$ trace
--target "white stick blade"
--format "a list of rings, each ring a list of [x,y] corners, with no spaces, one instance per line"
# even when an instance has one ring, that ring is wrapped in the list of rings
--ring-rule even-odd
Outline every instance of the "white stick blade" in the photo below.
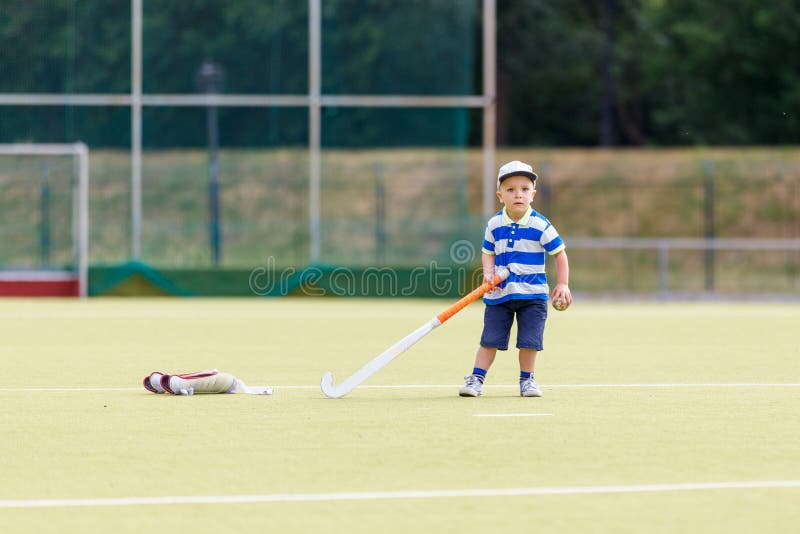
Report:
[[[344,396],[377,372],[395,358],[404,352],[426,335],[434,328],[442,323],[435,317],[416,330],[387,349],[337,386],[333,386],[333,374],[329,372],[322,376],[321,389],[326,396],[332,398],[339,398]]]
[[[320,385],[322,391],[327,397],[332,398],[339,398],[343,396],[345,392],[339,392],[336,387],[333,386],[333,381],[334,377],[332,372],[326,372],[322,377]]]

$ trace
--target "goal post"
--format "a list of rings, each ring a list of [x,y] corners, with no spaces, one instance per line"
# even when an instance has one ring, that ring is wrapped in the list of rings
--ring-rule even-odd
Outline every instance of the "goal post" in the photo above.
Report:
[[[58,284],[69,282],[78,283],[75,295],[84,298],[88,296],[89,211],[89,151],[87,145],[81,142],[70,144],[42,144],[34,143],[0,144],[0,156],[31,156],[38,157],[61,156],[72,156],[74,163],[74,169],[71,187],[71,216],[72,268],[57,271],[32,268],[10,270],[0,264],[0,282],[23,284],[27,282],[41,287],[49,283]],[[37,294],[47,295],[46,291],[42,293],[37,291]]]

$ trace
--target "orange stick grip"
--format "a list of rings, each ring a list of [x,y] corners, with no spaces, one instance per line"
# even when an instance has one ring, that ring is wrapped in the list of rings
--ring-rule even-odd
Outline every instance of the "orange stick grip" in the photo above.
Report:
[[[440,323],[443,323],[468,305],[484,295],[487,292],[503,281],[506,278],[499,275],[495,275],[493,280],[485,282],[440,313],[436,316]]]

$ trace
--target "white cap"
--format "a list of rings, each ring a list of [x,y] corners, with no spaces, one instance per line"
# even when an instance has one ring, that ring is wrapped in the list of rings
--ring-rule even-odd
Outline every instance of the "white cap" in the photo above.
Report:
[[[526,176],[535,182],[537,175],[533,170],[531,166],[520,161],[516,160],[504,164],[499,170],[497,181],[497,189],[499,190],[501,182],[512,176],[519,175]]]

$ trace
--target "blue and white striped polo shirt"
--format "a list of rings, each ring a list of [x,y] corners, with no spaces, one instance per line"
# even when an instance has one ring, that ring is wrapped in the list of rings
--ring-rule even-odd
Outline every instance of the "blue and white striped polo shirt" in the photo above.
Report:
[[[516,222],[508,218],[505,207],[488,221],[482,249],[484,254],[495,255],[495,267],[506,267],[510,272],[509,277],[498,286],[502,291],[484,295],[485,304],[495,304],[514,299],[531,299],[548,300],[549,289],[545,269],[545,252],[553,255],[564,249],[565,245],[555,228],[546,218],[529,207],[524,216]]]

